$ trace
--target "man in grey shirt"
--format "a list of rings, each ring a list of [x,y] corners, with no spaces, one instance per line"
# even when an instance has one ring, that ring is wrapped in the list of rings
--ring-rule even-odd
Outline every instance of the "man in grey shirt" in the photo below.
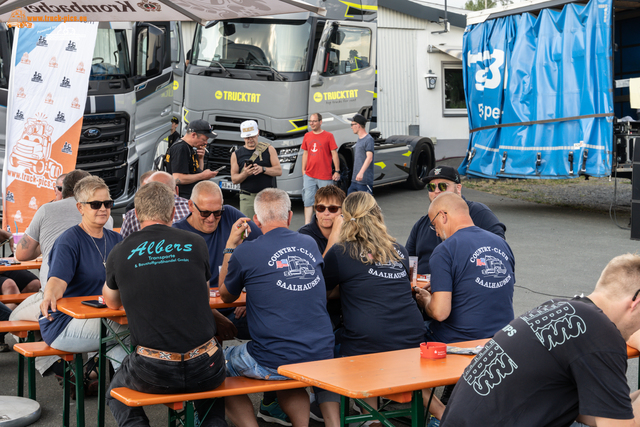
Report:
[[[373,178],[374,140],[366,131],[366,125],[367,121],[365,117],[357,113],[351,120],[351,127],[353,131],[358,137],[358,141],[354,147],[354,162],[352,176],[352,181],[347,193],[348,194],[358,191],[363,191],[372,194]]]

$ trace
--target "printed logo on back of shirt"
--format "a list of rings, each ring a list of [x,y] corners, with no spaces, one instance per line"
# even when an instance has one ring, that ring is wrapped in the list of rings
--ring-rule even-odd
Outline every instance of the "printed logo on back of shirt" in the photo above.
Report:
[[[497,386],[501,383],[504,378],[514,373],[518,366],[509,356],[500,345],[493,340],[490,340],[479,354],[475,357],[470,365],[464,371],[463,378],[472,388],[478,394],[482,396],[487,396]]]
[[[506,266],[509,262],[509,256],[499,248],[489,246],[485,246],[477,249],[470,258],[469,261],[475,268],[480,270],[477,274],[475,281],[478,284],[486,288],[499,288],[504,286],[513,280]]]
[[[526,314],[520,317],[531,329],[538,339],[546,349],[550,351],[555,347],[563,344],[570,339],[578,337],[586,332],[586,322],[579,316],[575,314],[575,309],[569,302],[563,301],[556,303],[552,301],[550,305],[542,305]]]
[[[267,266],[274,267],[278,270],[281,270],[285,280],[277,280],[276,285],[284,289],[295,291],[306,291],[316,286],[321,280],[320,276],[316,274],[316,260],[315,256],[304,248],[294,247],[285,247],[275,252],[270,258]],[[310,279],[312,279],[310,282],[302,283]]]

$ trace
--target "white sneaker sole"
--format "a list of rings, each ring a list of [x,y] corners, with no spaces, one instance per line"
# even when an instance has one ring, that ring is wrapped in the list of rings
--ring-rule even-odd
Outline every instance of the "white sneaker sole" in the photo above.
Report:
[[[292,423],[286,421],[278,418],[263,414],[262,412],[258,411],[257,416],[259,418],[260,418],[265,421],[271,423],[276,423],[287,427],[291,427]]]

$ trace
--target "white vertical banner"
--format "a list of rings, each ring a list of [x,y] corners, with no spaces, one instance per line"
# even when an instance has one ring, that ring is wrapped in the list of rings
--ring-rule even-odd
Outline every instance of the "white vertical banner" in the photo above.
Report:
[[[73,23],[35,23],[25,28],[16,28],[13,46],[12,65],[8,95],[5,158],[2,183],[3,207],[3,228],[16,232],[24,232],[39,206],[54,199],[53,187],[58,176],[75,168],[93,54],[98,27],[97,23]]]

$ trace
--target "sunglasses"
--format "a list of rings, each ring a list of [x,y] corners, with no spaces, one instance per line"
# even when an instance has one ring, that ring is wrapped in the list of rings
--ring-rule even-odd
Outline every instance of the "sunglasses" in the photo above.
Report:
[[[429,183],[427,184],[427,188],[429,192],[435,192],[436,190],[436,186],[440,191],[441,192],[445,192],[449,186],[449,184],[444,182],[441,182],[437,184],[433,183]]]
[[[60,192],[62,192],[62,186],[56,186],[56,189]]]
[[[220,218],[225,210],[223,205],[220,210],[216,211],[206,211],[200,210],[200,208],[193,201],[193,204],[199,212],[201,217],[206,219],[212,215],[216,218]]]
[[[328,206],[322,205],[323,204],[320,204],[316,205],[315,210],[320,213],[324,212],[327,208],[330,213],[337,213],[340,208],[341,210],[341,206],[332,205]]]
[[[110,209],[114,206],[114,201],[112,200],[106,200],[104,201],[98,201],[80,202],[85,205],[88,204],[92,210],[99,210],[103,204],[106,209]]]
[[[431,220],[430,221],[430,226],[429,226],[431,230],[436,231],[434,224],[437,217],[442,213],[446,215],[448,213],[440,210],[435,217]]]

